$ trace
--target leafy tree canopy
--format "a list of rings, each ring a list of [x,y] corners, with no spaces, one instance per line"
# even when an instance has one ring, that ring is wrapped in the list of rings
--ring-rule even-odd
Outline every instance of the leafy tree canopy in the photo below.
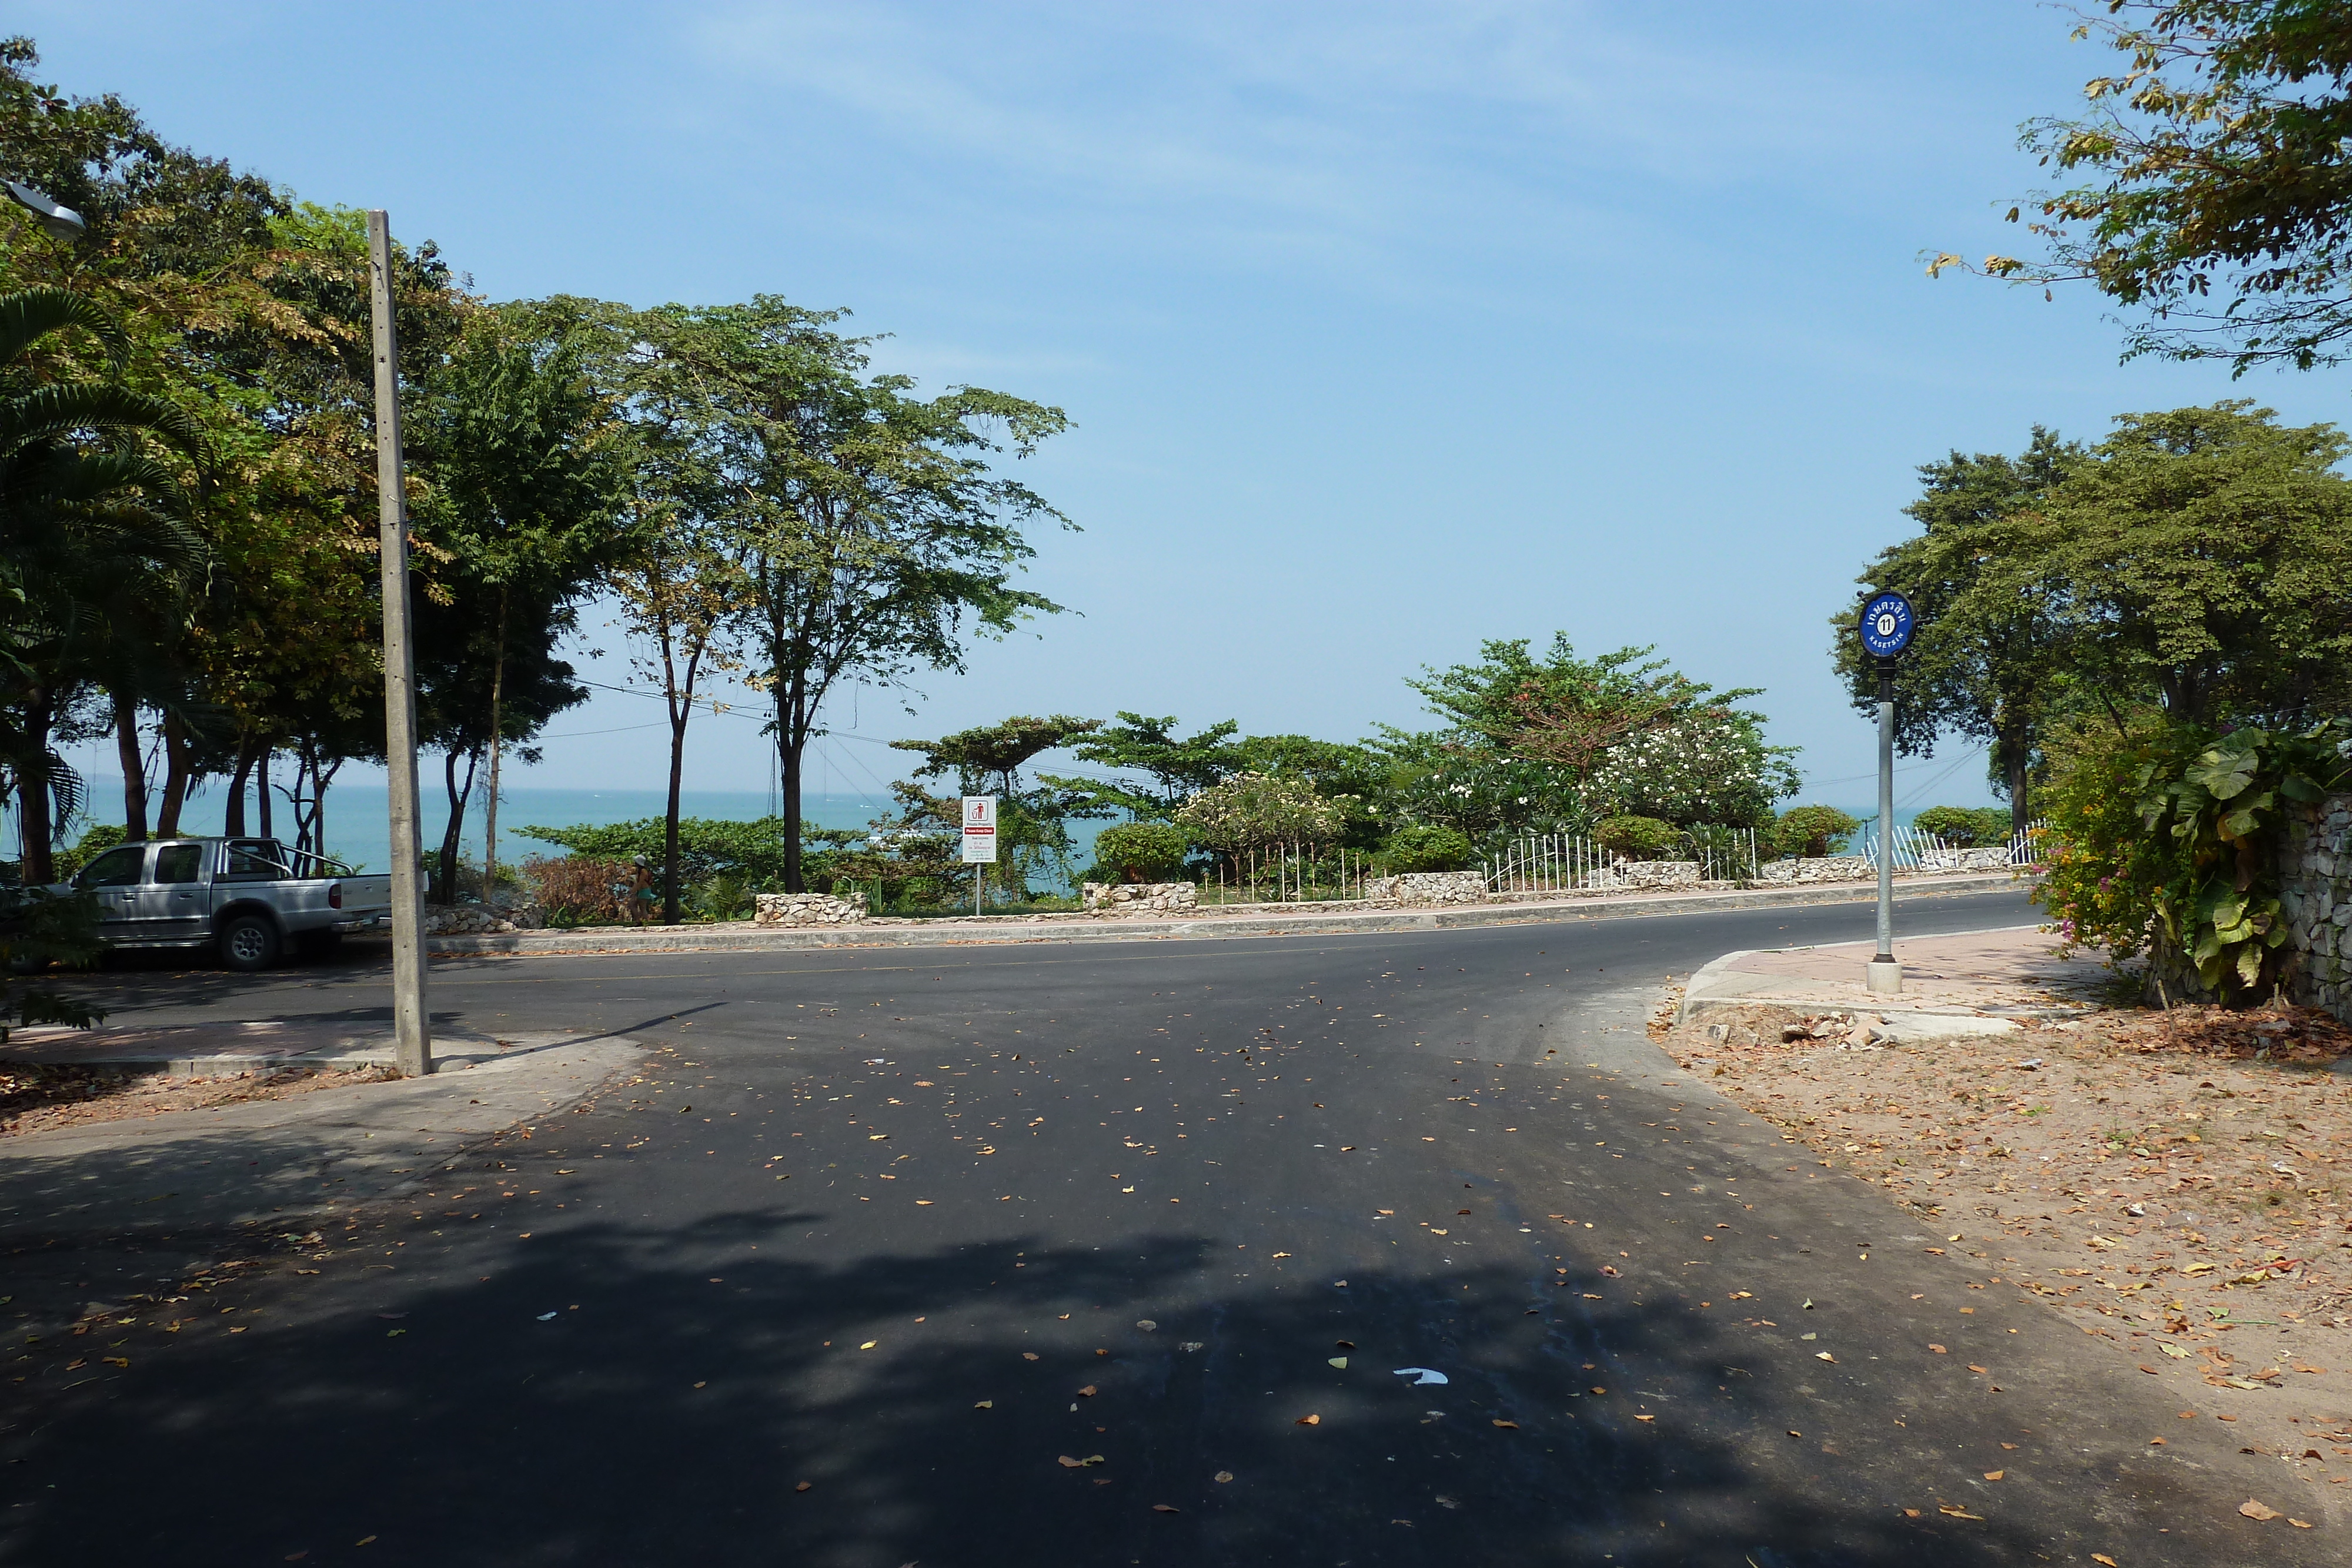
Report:
[[[1864,598],[1890,589],[1908,595],[1919,615],[1914,641],[1895,671],[1896,747],[1903,753],[1932,756],[1937,737],[1948,732],[1988,743],[1992,780],[2008,797],[2020,827],[2029,815],[2028,778],[2041,761],[2047,727],[2077,691],[2077,683],[2054,653],[2059,626],[2039,598],[2020,594],[1997,565],[2011,543],[2012,520],[2043,503],[2067,473],[2085,461],[2083,448],[2037,426],[2021,455],[1953,453],[1919,469],[1924,494],[1904,509],[1925,531],[1883,551],[1860,578]],[[1853,611],[1832,617],[1832,657],[1857,712],[1874,717],[1878,685],[1875,662],[1860,646]]]
[[[2126,58],[2126,68],[2088,81],[2083,117],[2029,121],[2021,141],[2047,166],[2087,179],[2064,190],[2039,193],[2009,211],[2011,222],[2031,207],[2030,229],[2047,246],[2042,259],[1990,256],[1974,270],[2042,286],[2084,278],[2141,317],[2127,337],[2127,355],[2229,359],[2239,374],[2258,362],[2282,362],[2305,369],[2343,359],[2352,309],[2352,11],[2335,0],[2106,0],[2104,16],[2085,16],[2074,36],[2097,35]],[[1969,264],[1944,255],[1930,271]]]

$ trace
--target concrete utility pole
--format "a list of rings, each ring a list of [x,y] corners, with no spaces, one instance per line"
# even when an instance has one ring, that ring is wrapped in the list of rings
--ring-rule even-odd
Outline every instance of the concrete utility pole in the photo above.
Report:
[[[422,931],[414,661],[411,639],[407,537],[390,232],[386,211],[367,212],[378,459],[380,557],[383,625],[394,958],[394,1009],[397,1071],[407,1078],[431,1073],[432,1062]]]

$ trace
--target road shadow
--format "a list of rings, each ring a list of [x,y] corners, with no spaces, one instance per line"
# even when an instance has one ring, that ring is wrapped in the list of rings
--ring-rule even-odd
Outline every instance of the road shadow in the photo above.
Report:
[[[318,1278],[224,1282],[140,1317],[185,1313],[184,1333],[145,1333],[124,1368],[42,1362],[1,1445],[23,1503],[0,1522],[0,1561],[472,1563],[782,1563],[834,1568],[901,1564],[1585,1563],[1802,1565],[2025,1562],[2049,1537],[1992,1521],[1911,1520],[1847,1486],[1837,1442],[1791,1444],[1774,1400],[1730,1368],[1705,1321],[1617,1302],[1569,1306],[1501,1270],[1203,1287],[1228,1255],[1183,1232],[1129,1236],[1115,1248],[1049,1248],[1026,1236],[816,1263],[779,1249],[837,1218],[781,1203],[685,1225],[545,1219],[531,1240],[457,1243],[437,1284],[412,1277],[447,1212],[348,1240]],[[1393,1375],[1401,1365],[1442,1368],[1442,1388]]]

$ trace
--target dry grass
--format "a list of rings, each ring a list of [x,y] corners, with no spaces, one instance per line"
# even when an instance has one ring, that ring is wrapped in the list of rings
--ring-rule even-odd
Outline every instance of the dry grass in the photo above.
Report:
[[[389,1067],[368,1066],[353,1069],[289,1067],[230,1074],[194,1076],[130,1072],[117,1068],[26,1065],[0,1068],[0,1138],[69,1126],[146,1117],[174,1112],[215,1107],[255,1100],[281,1099],[329,1088],[393,1080],[398,1075]]]
[[[1868,1016],[1759,1008],[1708,1013],[1658,1035],[1674,1057],[1907,1212],[1917,1233],[1910,1242],[1969,1272],[1970,1288],[2026,1291],[2117,1346],[2133,1364],[2227,1421],[2254,1451],[2277,1453],[2312,1480],[2352,1484],[2352,1076],[2329,1068],[2352,1057],[2352,1030],[2315,1010],[2120,1009],[1990,1037],[1906,1045],[1874,1043]]]

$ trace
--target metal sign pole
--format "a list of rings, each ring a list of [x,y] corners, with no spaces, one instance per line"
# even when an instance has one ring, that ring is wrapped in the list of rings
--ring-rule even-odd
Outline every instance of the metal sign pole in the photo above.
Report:
[[[1858,630],[1865,651],[1874,658],[1878,681],[1878,765],[1876,952],[1867,968],[1867,989],[1875,994],[1899,994],[1902,984],[1902,968],[1893,953],[1893,863],[1895,849],[1893,763],[1895,731],[1895,679],[1897,659],[1908,646],[1916,631],[1916,616],[1907,597],[1894,591],[1875,594],[1864,608]]]
[[[993,797],[962,797],[961,860],[973,866],[975,877],[974,913],[977,918],[984,913],[982,903],[987,865],[997,861],[997,800]]]
[[[396,1070],[405,1078],[432,1072],[419,873],[415,677],[411,636],[404,486],[388,214],[381,209],[367,212],[378,465],[381,590],[383,608],[394,955],[394,1009]]]
[[[1876,951],[1868,972],[1868,988],[1872,992],[1898,993],[1901,988],[1901,968],[1892,953],[1893,927],[1894,789],[1893,764],[1895,733],[1894,659],[1882,657],[1878,662],[1878,828],[1879,848],[1877,872]]]

